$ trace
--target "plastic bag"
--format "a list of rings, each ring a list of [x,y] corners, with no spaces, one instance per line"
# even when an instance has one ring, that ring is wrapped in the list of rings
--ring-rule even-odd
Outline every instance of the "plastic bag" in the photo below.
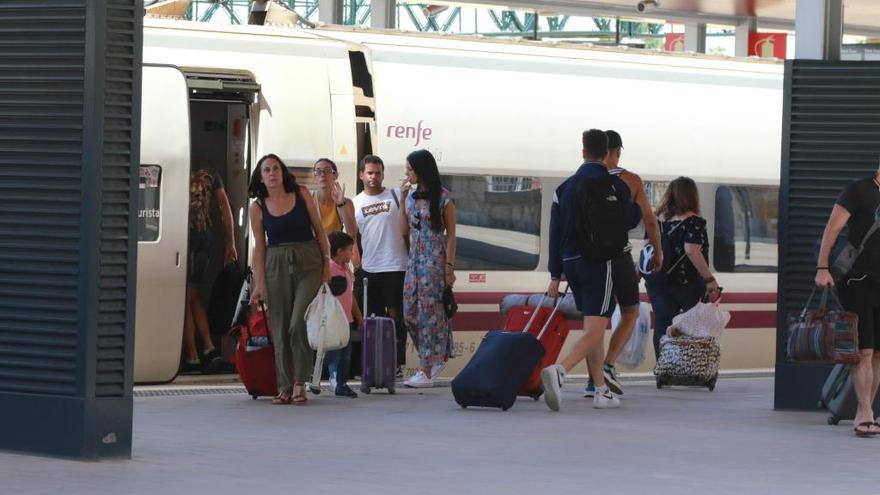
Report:
[[[328,351],[336,350],[344,348],[348,345],[350,337],[350,328],[348,319],[342,306],[336,297],[332,295],[329,285],[325,283],[321,286],[315,298],[307,308],[305,316],[308,339],[310,346],[317,351],[311,386],[317,387],[320,381],[323,364],[324,354]]]
[[[639,315],[636,321],[632,334],[621,353],[618,357],[616,363],[626,369],[635,369],[642,365],[646,360],[649,341],[650,327],[650,306],[646,303],[642,302],[639,306]],[[620,309],[618,306],[611,318],[612,329],[616,329],[621,317]]]
[[[685,335],[693,337],[709,337],[718,338],[721,334],[729,322],[731,317],[730,313],[720,309],[718,302],[714,303],[699,303],[689,310],[674,317],[672,321],[672,326],[680,332]]]

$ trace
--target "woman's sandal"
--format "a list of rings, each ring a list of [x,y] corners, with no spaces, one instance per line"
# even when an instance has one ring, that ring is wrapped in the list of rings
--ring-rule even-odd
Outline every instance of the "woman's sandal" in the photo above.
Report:
[[[280,393],[272,399],[272,405],[284,405],[291,404],[292,398],[291,392],[292,391],[288,390]]]
[[[305,405],[307,402],[306,391],[304,383],[295,384],[294,391],[292,398],[292,403],[295,405]]]
[[[872,436],[880,435],[880,430],[872,430],[870,429],[878,426],[877,423],[870,421],[857,424],[854,428],[855,436],[862,438],[874,437]]]

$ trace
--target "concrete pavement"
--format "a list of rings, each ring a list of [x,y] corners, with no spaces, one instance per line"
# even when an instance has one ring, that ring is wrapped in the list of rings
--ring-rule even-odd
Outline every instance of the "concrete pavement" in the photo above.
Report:
[[[714,393],[703,389],[655,389],[653,382],[629,383],[622,410],[597,411],[580,395],[583,383],[567,384],[562,412],[552,414],[542,402],[521,399],[510,411],[459,409],[447,387],[424,391],[400,390],[396,396],[377,393],[352,400],[320,395],[304,407],[270,405],[267,400],[255,401],[227,386],[223,394],[143,397],[135,399],[134,448],[132,460],[88,463],[0,453],[0,494],[238,494],[457,494],[461,493],[548,494],[777,494],[879,493],[880,478],[874,461],[880,451],[880,438],[860,439],[853,437],[850,422],[833,428],[825,423],[825,413],[779,412],[772,411],[772,378],[721,379]]]

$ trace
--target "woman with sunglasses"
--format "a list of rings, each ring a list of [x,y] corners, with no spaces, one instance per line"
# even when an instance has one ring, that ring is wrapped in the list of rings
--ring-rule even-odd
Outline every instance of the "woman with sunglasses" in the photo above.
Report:
[[[345,197],[344,188],[338,183],[338,171],[336,163],[327,158],[319,158],[313,166],[313,174],[318,188],[313,192],[313,197],[318,205],[322,224],[326,233],[343,231],[352,236],[357,236],[353,201]],[[355,244],[352,262],[355,268],[360,267],[361,262],[357,244]]]
[[[670,183],[656,212],[657,217],[660,223],[662,236],[669,239],[668,244],[672,252],[664,252],[663,257],[669,264],[669,268],[665,268],[666,274],[662,281],[654,281],[650,278],[646,278],[646,286],[655,316],[655,326],[653,339],[655,356],[659,356],[659,348],[660,340],[676,315],[692,308],[707,295],[713,300],[720,296],[720,288],[713,275],[708,263],[709,244],[705,219],[700,216],[699,194],[696,183],[688,177],[679,177]]]
[[[405,235],[409,235],[410,243],[409,256],[404,285],[404,317],[407,329],[416,345],[418,351],[421,369],[404,384],[410,388],[432,388],[434,379],[445,367],[452,355],[452,329],[450,320],[446,313],[443,298],[444,292],[455,284],[454,265],[456,250],[456,210],[449,191],[443,188],[436,162],[432,154],[426,150],[418,150],[408,156],[406,162],[406,182],[402,188],[405,198],[403,202],[402,221]]]

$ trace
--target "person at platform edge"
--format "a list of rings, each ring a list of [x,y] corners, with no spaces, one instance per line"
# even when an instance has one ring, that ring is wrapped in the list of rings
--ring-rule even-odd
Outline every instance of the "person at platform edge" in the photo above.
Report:
[[[874,232],[869,238],[865,238],[874,225],[880,222],[880,167],[872,176],[863,178],[849,184],[838,197],[824,231],[816,267],[815,284],[820,287],[833,287],[837,286],[842,304],[846,310],[857,313],[859,318],[858,337],[861,361],[850,368],[858,404],[854,423],[856,436],[871,436],[880,435],[880,425],[876,421],[872,403],[880,382],[880,299],[880,233]],[[864,249],[849,272],[835,283],[829,268],[832,248],[844,226],[849,227],[849,242],[856,246],[865,243]]]

